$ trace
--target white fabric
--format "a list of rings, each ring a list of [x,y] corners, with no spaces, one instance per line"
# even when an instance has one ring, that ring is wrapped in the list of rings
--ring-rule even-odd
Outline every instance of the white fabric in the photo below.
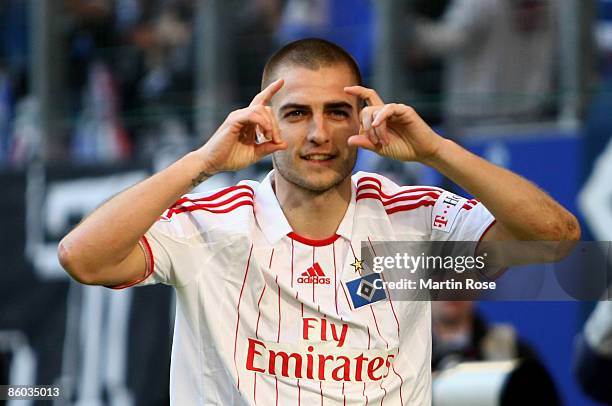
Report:
[[[175,214],[170,209],[146,234],[154,259],[154,273],[140,285],[160,282],[174,286],[177,293],[177,311],[171,365],[171,401],[173,405],[296,404],[348,404],[431,405],[431,341],[430,306],[428,302],[382,301],[353,310],[344,282],[359,276],[352,264],[360,254],[361,241],[404,240],[478,240],[494,219],[482,204],[471,200],[471,208],[459,210],[449,231],[432,231],[432,208],[443,189],[426,188],[427,194],[415,187],[400,187],[382,176],[360,172],[353,176],[353,190],[351,202],[337,232],[338,237],[314,246],[289,237],[291,230],[271,186],[271,174],[261,182],[243,181],[237,187],[191,195],[181,204],[183,208],[206,203],[197,210]],[[316,285],[305,278],[320,269]],[[226,213],[213,213],[207,210],[224,210],[239,203],[243,204]],[[386,205],[376,198],[364,197],[364,193],[379,195]],[[314,362],[311,374],[307,369],[309,358]],[[402,198],[395,202],[390,200],[391,195]]]

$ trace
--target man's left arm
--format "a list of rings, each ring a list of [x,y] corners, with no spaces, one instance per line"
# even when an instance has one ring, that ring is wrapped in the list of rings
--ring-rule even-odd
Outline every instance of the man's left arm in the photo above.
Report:
[[[558,203],[535,185],[520,176],[478,157],[452,141],[444,138],[431,129],[411,107],[401,104],[385,104],[374,90],[358,86],[344,88],[346,92],[357,96],[365,100],[368,106],[361,110],[360,119],[362,128],[360,133],[349,138],[348,144],[369,149],[383,156],[403,161],[418,161],[435,169],[478,198],[493,215],[497,221],[484,236],[483,241],[577,241],[580,237],[580,226],[575,217]],[[554,244],[552,256],[546,255],[542,260],[557,260],[568,254],[573,244]]]
[[[558,203],[535,185],[518,175],[506,169],[497,166],[473,154],[452,141],[441,137],[441,139],[436,153],[421,161],[435,169],[478,198],[496,218],[496,224],[483,236],[483,241],[577,241],[580,237],[580,226],[575,217]]]

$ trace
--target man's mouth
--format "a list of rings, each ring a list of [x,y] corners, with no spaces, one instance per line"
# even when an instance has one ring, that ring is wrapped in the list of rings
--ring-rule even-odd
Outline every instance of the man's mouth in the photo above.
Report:
[[[310,161],[326,161],[335,158],[335,155],[330,154],[317,153],[313,154],[302,155],[301,158]]]

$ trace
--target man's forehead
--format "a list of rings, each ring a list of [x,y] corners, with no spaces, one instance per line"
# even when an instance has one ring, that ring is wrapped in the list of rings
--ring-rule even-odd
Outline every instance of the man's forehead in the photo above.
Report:
[[[355,81],[352,73],[346,65],[340,64],[320,68],[315,70],[299,66],[292,66],[282,67],[274,77],[284,79],[284,85],[272,99],[272,104],[276,106],[283,104],[291,103],[308,105],[314,103],[320,103],[325,104],[343,101],[352,104],[356,102],[356,97],[345,92],[344,87],[355,85]]]

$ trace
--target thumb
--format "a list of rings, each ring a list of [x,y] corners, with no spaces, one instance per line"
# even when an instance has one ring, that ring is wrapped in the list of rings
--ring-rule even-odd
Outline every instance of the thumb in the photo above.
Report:
[[[278,142],[280,143],[268,142],[263,143],[255,145],[255,152],[258,160],[274,152],[281,150],[287,149],[288,145],[285,141]]]
[[[374,145],[365,134],[357,134],[359,135],[354,135],[348,138],[347,143],[350,146],[354,146],[370,150],[376,152],[382,147],[379,145]]]

